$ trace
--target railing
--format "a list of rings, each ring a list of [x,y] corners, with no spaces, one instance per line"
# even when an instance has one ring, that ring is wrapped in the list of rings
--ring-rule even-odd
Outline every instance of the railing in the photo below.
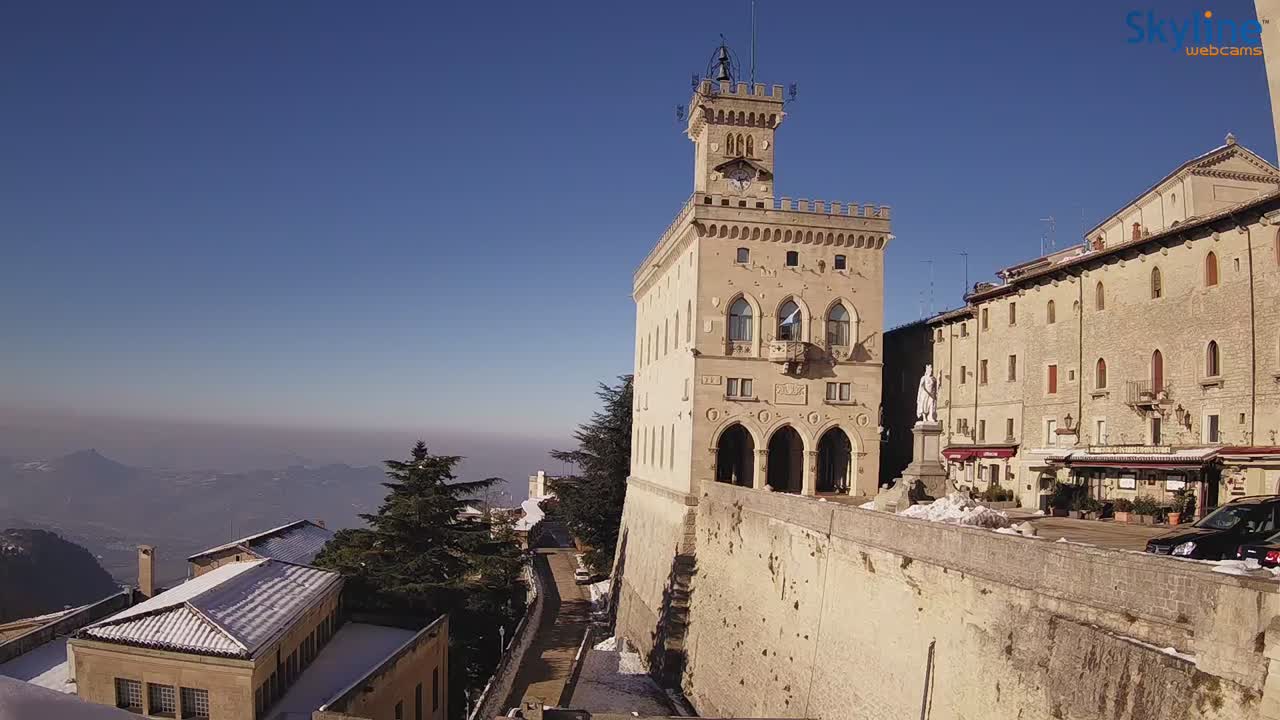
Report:
[[[1155,385],[1150,381],[1127,381],[1126,386],[1126,403],[1131,406],[1156,406],[1168,399],[1169,389],[1166,384]]]
[[[807,343],[796,341],[780,341],[776,340],[769,343],[768,356],[769,361],[777,363],[787,363],[804,362],[807,352]]]

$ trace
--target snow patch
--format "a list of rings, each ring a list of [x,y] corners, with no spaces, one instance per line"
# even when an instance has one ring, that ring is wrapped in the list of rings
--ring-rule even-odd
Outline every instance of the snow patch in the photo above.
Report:
[[[619,650],[622,644],[619,638],[612,636],[593,646],[594,650],[613,652]]]
[[[875,510],[875,501],[873,500],[868,502],[867,502],[858,506],[860,509]]]
[[[1231,575],[1260,578],[1273,577],[1280,577],[1280,568],[1263,568],[1255,558],[1247,560],[1222,560],[1214,563],[1213,572]]]
[[[932,521],[988,528],[1003,528],[1010,526],[1010,521],[1006,513],[981,505],[966,495],[959,493],[952,493],[927,505],[914,505],[900,512],[903,516]]]

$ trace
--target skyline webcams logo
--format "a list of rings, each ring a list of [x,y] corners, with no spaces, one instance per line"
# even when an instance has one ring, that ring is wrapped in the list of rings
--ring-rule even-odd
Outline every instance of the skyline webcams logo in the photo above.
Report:
[[[1182,51],[1193,57],[1259,57],[1263,55],[1261,39],[1262,27],[1259,21],[1253,19],[1242,21],[1215,17],[1211,10],[1187,17],[1157,17],[1155,10],[1133,10],[1126,15],[1126,25],[1132,32],[1126,41],[1130,44],[1156,44],[1169,46],[1172,53]]]

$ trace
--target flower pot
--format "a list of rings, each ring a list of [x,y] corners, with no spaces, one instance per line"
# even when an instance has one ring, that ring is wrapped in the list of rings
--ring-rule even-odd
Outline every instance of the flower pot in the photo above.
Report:
[[[1139,515],[1139,523],[1143,525],[1154,525],[1154,520],[1153,516],[1149,515]]]
[[[1059,508],[1051,508],[1051,515],[1054,517],[1067,517],[1069,512],[1068,510]]]
[[[1116,522],[1123,523],[1131,523],[1131,512],[1124,512],[1118,511],[1114,513],[1114,518]]]
[[[1082,515],[1082,512],[1077,510],[1070,510],[1067,515],[1072,519],[1081,519]]]
[[[1167,514],[1167,521],[1170,526],[1175,526],[1180,524],[1181,513],[1175,512],[1171,512]]]

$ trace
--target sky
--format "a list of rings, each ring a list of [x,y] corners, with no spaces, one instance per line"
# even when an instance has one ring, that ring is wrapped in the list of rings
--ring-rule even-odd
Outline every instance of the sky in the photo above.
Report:
[[[0,4],[0,406],[12,415],[29,412],[332,431],[477,433],[561,442],[596,406],[595,386],[632,369],[631,274],[692,190],[692,147],[674,116],[723,35],[747,65],[750,31],[747,0],[688,2],[182,2],[41,0]],[[868,3],[759,0],[757,79],[799,88],[777,138],[776,192],[786,196],[890,204],[895,237],[886,255],[886,328],[956,305],[967,282],[1039,254],[1048,215],[1057,219],[1054,240],[1062,247],[1185,160],[1220,144],[1228,131],[1268,160],[1276,156],[1262,59],[1192,59],[1158,43],[1131,44],[1128,12],[1185,19],[1210,8],[1218,18],[1252,19],[1252,2]]]

